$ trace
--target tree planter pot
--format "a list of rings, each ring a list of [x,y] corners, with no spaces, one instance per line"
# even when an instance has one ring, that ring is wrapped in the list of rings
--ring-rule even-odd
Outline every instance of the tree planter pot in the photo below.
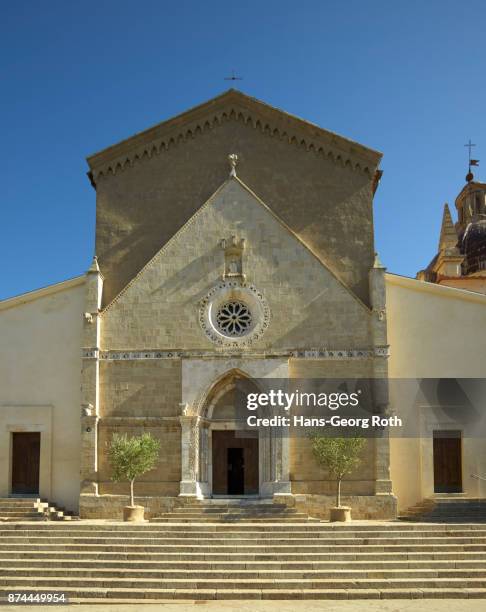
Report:
[[[133,506],[127,506],[123,507],[123,521],[129,521],[133,522],[138,521],[144,521],[144,506],[135,505]]]
[[[351,507],[341,506],[339,507],[330,507],[330,522],[351,522]]]

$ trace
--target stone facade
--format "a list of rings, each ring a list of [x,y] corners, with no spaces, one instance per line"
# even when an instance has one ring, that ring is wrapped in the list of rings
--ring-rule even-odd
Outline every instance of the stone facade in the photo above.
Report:
[[[97,193],[97,258],[87,275],[87,317],[84,328],[82,390],[83,399],[81,516],[107,516],[106,496],[123,495],[126,485],[111,483],[105,449],[113,431],[149,431],[162,441],[161,464],[137,483],[137,494],[156,499],[204,498],[212,496],[212,432],[242,427],[225,415],[219,399],[232,391],[238,381],[271,378],[349,378],[361,376],[387,379],[387,353],[384,269],[374,256],[372,224],[372,197],[379,154],[232,91],[211,103],[90,158],[91,174]],[[333,484],[312,457],[309,441],[273,434],[259,442],[258,489],[262,497],[304,495],[300,500],[331,494]],[[389,440],[369,440],[360,472],[345,483],[344,494],[362,496],[369,516],[393,516],[396,509],[389,475]],[[214,309],[232,299],[249,306],[251,321],[248,334],[225,336],[212,319]],[[226,158],[232,152],[231,166],[229,170]]]

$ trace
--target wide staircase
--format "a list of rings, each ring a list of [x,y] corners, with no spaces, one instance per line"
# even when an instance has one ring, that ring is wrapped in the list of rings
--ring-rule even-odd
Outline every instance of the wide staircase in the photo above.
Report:
[[[452,525],[393,522],[360,522],[339,525],[309,520],[278,506],[251,507],[219,504],[199,508],[200,514],[193,516],[195,508],[184,509],[181,516],[165,516],[146,524],[94,521],[81,521],[69,523],[0,523],[0,603],[9,592],[63,593],[73,602],[143,602],[171,600],[256,599],[357,599],[402,598],[486,598],[486,526],[475,524]]]
[[[74,518],[72,515],[50,503],[39,498],[25,497],[9,497],[7,498],[0,498],[0,522],[34,521],[57,520],[71,520]]]

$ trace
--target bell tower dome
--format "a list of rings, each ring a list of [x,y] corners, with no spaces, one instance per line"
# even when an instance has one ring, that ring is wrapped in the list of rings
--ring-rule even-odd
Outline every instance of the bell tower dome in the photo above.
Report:
[[[464,258],[462,265],[462,272],[463,276],[478,275],[486,277],[486,183],[474,181],[473,176],[457,197],[455,202],[459,220],[456,224],[456,230],[458,234],[458,246]]]
[[[475,179],[470,167],[479,165],[479,160],[473,160],[469,157],[469,169],[466,178],[466,184],[459,193],[455,201],[458,219],[454,225],[447,203],[444,208],[440,235],[438,252],[427,267],[417,273],[417,279],[440,284],[461,288],[486,294],[486,184]]]

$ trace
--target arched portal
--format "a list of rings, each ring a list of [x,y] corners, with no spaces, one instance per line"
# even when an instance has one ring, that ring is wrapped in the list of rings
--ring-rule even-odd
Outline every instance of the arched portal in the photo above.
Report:
[[[253,429],[246,424],[246,394],[258,392],[258,388],[253,381],[236,371],[229,374],[213,388],[206,401],[203,410],[204,422],[201,434],[207,441],[207,455],[201,465],[207,464],[207,474],[208,488],[213,496],[244,496],[260,494],[260,464],[264,462],[260,460],[260,438],[259,431]]]
[[[256,381],[239,370],[233,369],[218,378],[205,394],[195,411],[181,417],[182,432],[183,476],[181,483],[181,495],[204,497],[249,496],[269,497],[275,493],[290,493],[288,470],[288,439],[278,430],[263,430],[250,427],[247,423],[246,393],[261,392]]]

